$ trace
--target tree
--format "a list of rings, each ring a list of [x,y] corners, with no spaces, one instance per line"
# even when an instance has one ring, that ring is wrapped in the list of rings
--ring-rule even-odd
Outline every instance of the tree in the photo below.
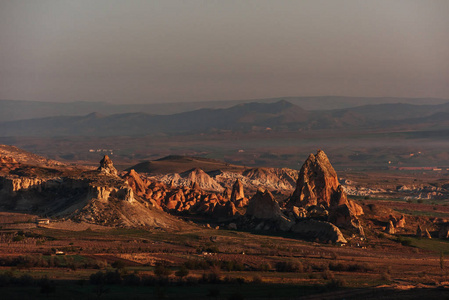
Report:
[[[155,266],[154,273],[156,276],[161,277],[169,276],[172,272],[173,271],[168,268],[168,263],[165,261],[160,261],[162,262],[157,262]]]
[[[188,275],[189,274],[189,270],[185,267],[187,266],[182,265],[175,273],[176,276],[181,278],[181,279]]]

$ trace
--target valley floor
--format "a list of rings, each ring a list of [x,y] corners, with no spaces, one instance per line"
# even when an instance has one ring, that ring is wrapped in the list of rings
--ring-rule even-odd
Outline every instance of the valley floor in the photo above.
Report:
[[[449,254],[449,242],[436,239],[430,240],[404,236],[400,238],[388,234],[367,236],[366,241],[342,247],[299,240],[278,232],[269,232],[265,234],[225,230],[194,226],[178,231],[114,228],[65,221],[37,226],[34,221],[35,216],[16,213],[0,213],[0,282],[3,299],[99,299],[294,299],[298,298],[311,299],[413,299],[421,297],[440,299],[449,296],[449,265],[444,256]]]

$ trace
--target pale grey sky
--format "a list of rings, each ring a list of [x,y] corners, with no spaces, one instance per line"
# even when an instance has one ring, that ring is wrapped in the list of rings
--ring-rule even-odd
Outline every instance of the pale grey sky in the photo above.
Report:
[[[222,100],[260,98],[284,96],[309,96],[332,95],[365,96],[432,97],[449,98],[449,1],[381,0],[370,1],[348,0],[275,1],[259,0],[177,1],[121,0],[0,0],[0,99],[42,100],[64,102],[77,100],[140,103],[148,102]]]

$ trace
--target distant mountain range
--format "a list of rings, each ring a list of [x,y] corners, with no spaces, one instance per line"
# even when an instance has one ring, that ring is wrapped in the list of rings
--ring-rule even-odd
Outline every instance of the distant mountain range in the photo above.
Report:
[[[100,112],[105,115],[130,113],[139,112],[150,114],[167,115],[180,113],[202,109],[212,109],[229,108],[236,105],[254,102],[265,103],[273,103],[284,100],[301,107],[306,110],[328,110],[343,109],[367,105],[373,105],[393,103],[400,103],[418,105],[433,105],[442,104],[449,101],[449,99],[425,98],[404,98],[384,97],[378,98],[366,97],[321,96],[323,97],[283,97],[262,99],[219,101],[193,102],[165,103],[141,104],[112,104],[104,102],[84,102],[84,101],[65,103],[34,101],[8,100],[0,100],[0,122],[59,116],[83,116],[93,112]]]
[[[191,134],[230,131],[248,132],[257,131],[287,131],[329,129],[351,129],[355,128],[368,129],[409,130],[426,130],[445,129],[449,128],[449,103],[429,105],[416,105],[400,103],[392,103],[360,106],[342,109],[326,110],[306,110],[288,101],[282,100],[272,103],[264,103],[256,102],[240,104],[227,108],[216,109],[208,108],[168,115],[159,115],[140,112],[115,114],[109,115],[103,113],[92,113],[82,116],[58,116],[24,120],[0,122],[0,136],[135,136],[165,134]]]

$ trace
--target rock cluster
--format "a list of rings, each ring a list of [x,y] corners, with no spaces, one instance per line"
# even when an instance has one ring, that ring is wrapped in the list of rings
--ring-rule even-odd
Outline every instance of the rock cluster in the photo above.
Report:
[[[202,170],[197,169],[190,172],[191,176],[192,184],[189,186],[178,187],[173,184],[169,185],[159,182],[147,179],[142,179],[138,173],[133,170],[124,175],[124,179],[132,189],[136,195],[140,196],[149,205],[166,211],[172,213],[178,214],[183,213],[207,215],[219,219],[227,219],[232,218],[238,214],[235,203],[218,193],[208,192],[200,188],[201,180],[198,184],[197,177],[204,178]],[[238,199],[237,204],[242,199]]]
[[[430,239],[432,238],[430,233],[429,232],[427,228],[423,230],[421,226],[419,225],[418,224],[416,232],[416,236],[419,238],[425,238]],[[441,237],[439,238],[443,238],[445,237]]]
[[[282,208],[269,191],[259,190],[249,201],[245,216],[256,230],[274,230],[289,231],[297,233],[301,236],[326,242],[341,243],[347,242],[337,225],[343,227],[354,230],[364,236],[364,232],[357,217],[363,213],[362,207],[352,201],[348,200],[345,192],[338,181],[337,175],[324,152],[320,150],[316,155],[311,154],[305,162],[300,171],[295,191]]]
[[[0,156],[0,164],[17,164],[18,162],[12,157],[4,156]]]

